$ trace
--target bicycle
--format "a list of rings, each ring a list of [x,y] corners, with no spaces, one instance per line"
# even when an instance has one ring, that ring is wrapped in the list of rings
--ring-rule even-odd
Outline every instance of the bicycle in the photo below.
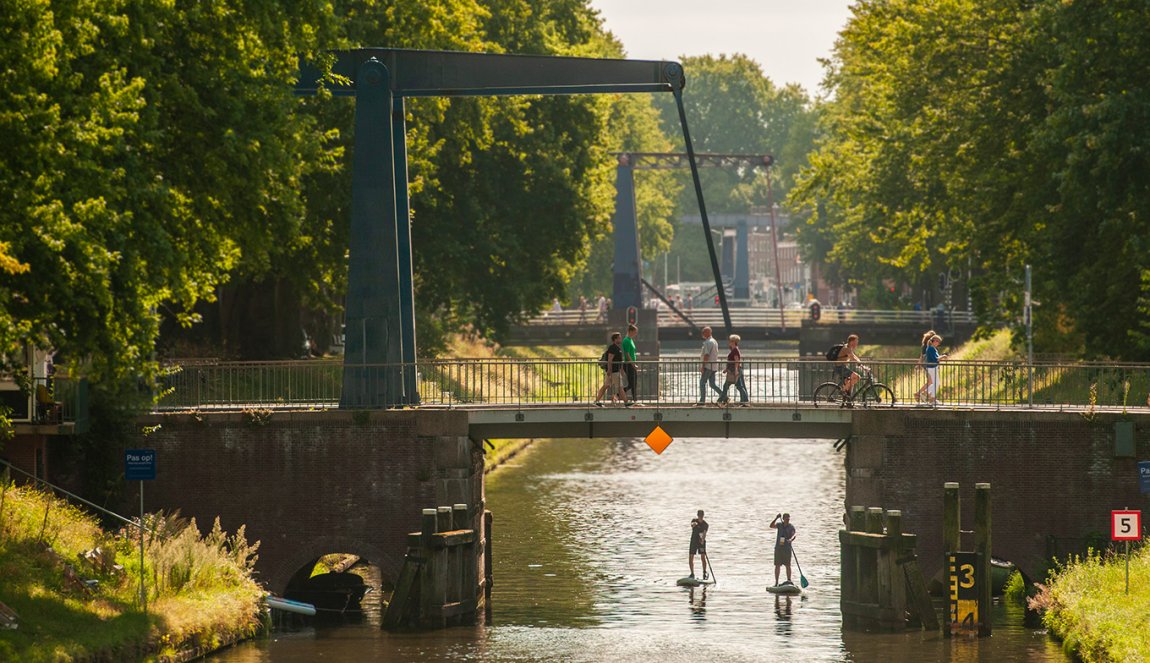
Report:
[[[837,404],[841,407],[852,407],[857,398],[865,408],[871,405],[893,407],[896,400],[892,389],[883,383],[875,381],[871,369],[862,368],[861,377],[849,394],[842,390],[841,382],[830,381],[820,384],[815,388],[812,397],[815,407]]]

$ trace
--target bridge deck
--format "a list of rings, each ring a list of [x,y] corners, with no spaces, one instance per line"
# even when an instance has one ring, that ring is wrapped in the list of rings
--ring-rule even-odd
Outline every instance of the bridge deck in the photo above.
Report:
[[[853,410],[842,408],[720,407],[587,407],[585,403],[555,406],[526,408],[483,408],[467,409],[471,434],[478,438],[643,438],[660,426],[672,437],[811,438],[839,439],[849,435]]]
[[[893,417],[951,417],[958,412],[978,412],[1000,417],[1035,419],[1072,413],[1080,415],[1136,413],[1142,416],[1150,415],[1149,407],[1131,408],[1107,407],[1090,409],[1079,407],[1008,409],[984,405],[953,403],[937,408],[908,405],[874,408],[839,408],[759,405],[746,407],[684,406],[658,407],[589,407],[584,403],[520,407],[456,407],[467,413],[470,433],[473,438],[643,438],[659,426],[672,437],[825,439],[836,440],[848,437],[858,416],[871,417],[886,423]]]

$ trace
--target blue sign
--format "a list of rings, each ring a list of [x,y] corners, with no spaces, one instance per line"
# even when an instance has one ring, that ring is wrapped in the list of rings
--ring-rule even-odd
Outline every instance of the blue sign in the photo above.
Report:
[[[152,449],[126,449],[125,454],[125,479],[129,481],[142,480],[154,480],[156,476],[156,451]]]
[[[1138,463],[1139,473],[1139,483],[1141,492],[1150,494],[1150,461],[1143,461]]]

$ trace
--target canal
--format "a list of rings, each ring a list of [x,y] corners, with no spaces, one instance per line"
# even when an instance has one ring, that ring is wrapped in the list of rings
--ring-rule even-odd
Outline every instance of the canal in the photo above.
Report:
[[[542,442],[488,479],[487,499],[494,516],[494,624],[419,634],[392,634],[379,630],[377,616],[358,623],[308,628],[237,646],[209,659],[231,663],[327,661],[657,661],[661,663],[712,661],[1069,661],[1057,644],[1042,631],[1022,626],[1022,608],[995,606],[994,637],[979,640],[947,639],[913,630],[892,635],[843,632],[839,611],[837,531],[843,521],[844,461],[828,441],[687,439],[676,441],[659,457],[638,440],[559,440]],[[794,548],[811,587],[801,598],[776,597],[764,591],[773,580],[772,537],[766,523],[780,511],[789,511],[799,533]],[[711,527],[707,540],[718,585],[693,590],[675,586],[676,579],[686,575],[690,520],[702,508]]]

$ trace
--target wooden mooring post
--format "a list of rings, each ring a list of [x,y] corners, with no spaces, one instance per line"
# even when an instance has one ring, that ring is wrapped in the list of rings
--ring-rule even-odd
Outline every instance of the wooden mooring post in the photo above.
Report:
[[[938,629],[938,622],[915,557],[916,536],[902,532],[901,510],[884,511],[879,507],[865,508],[853,505],[849,511],[848,528],[839,531],[841,562],[841,610],[846,628],[865,630],[895,630],[907,627],[908,618],[928,629]]]
[[[946,636],[957,634],[988,636],[992,633],[991,620],[992,595],[991,562],[991,485],[987,483],[975,483],[974,535],[973,550],[964,550],[961,539],[960,518],[959,483],[947,482],[944,486],[944,546],[948,609],[947,627],[943,629]]]
[[[422,628],[442,628],[452,625],[476,623],[478,611],[489,599],[489,591],[484,587],[484,594],[479,593],[482,586],[491,584],[488,577],[481,584],[478,578],[480,559],[486,542],[479,532],[471,528],[472,518],[468,504],[454,505],[422,510],[421,531],[408,534],[408,548],[395,590],[383,616],[383,627],[389,629],[407,626]],[[484,525],[490,522],[489,512],[484,512]]]

